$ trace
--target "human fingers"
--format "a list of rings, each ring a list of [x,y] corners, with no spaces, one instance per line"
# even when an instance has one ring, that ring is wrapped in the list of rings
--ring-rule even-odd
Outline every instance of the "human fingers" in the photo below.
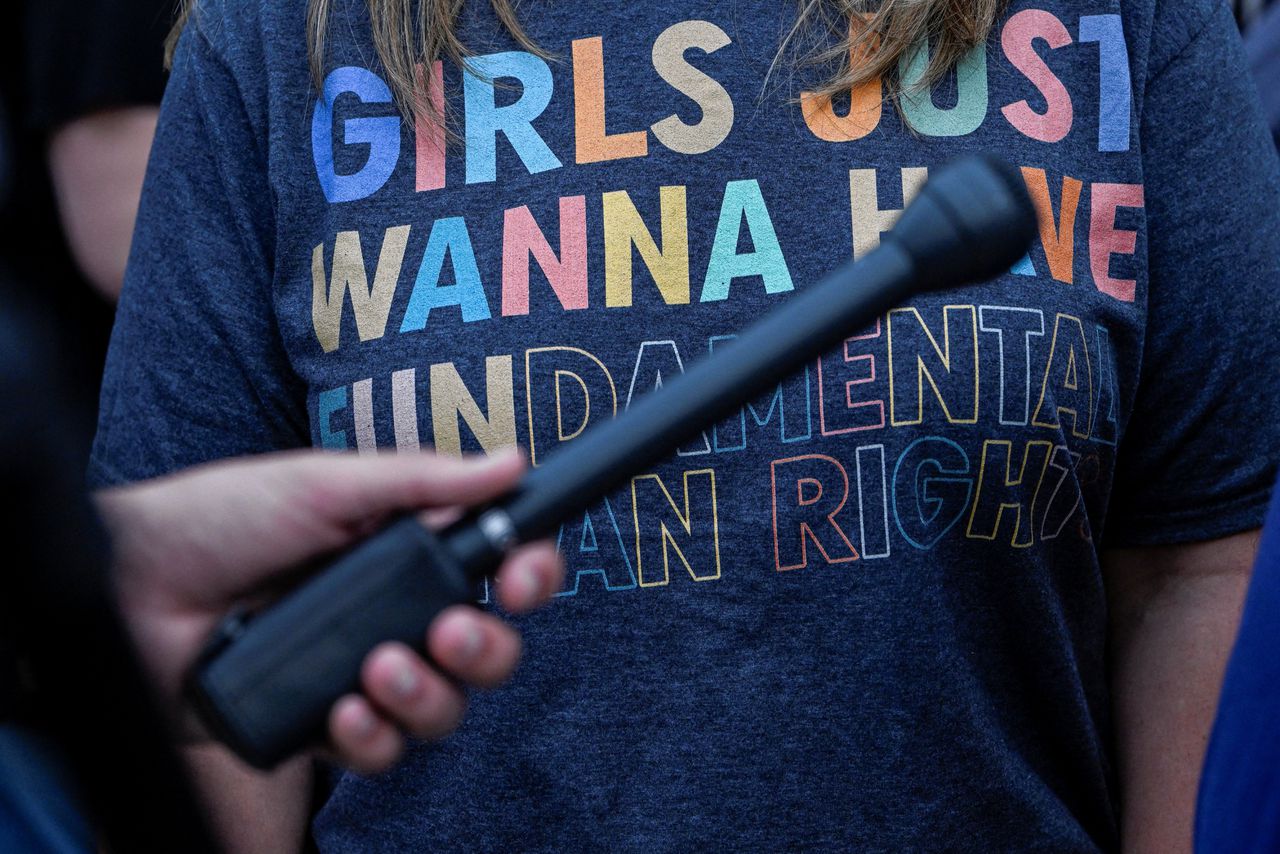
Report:
[[[99,502],[119,533],[118,561],[126,569],[125,580],[137,575],[153,581],[160,566],[162,578],[186,606],[221,605],[290,572],[297,564],[343,547],[368,534],[394,512],[446,505],[469,505],[492,498],[515,484],[526,466],[520,453],[514,449],[489,457],[455,458],[424,454],[367,457],[311,451],[285,453],[201,466],[173,476],[100,494]],[[163,568],[182,564],[188,571],[177,575]]]
[[[371,774],[386,770],[398,759],[404,748],[403,737],[396,727],[379,715],[367,699],[359,695],[351,694],[339,699],[331,709],[328,722],[331,747],[335,760],[358,773]]]
[[[455,729],[461,720],[466,703],[462,690],[428,665],[423,659],[406,645],[392,642],[380,645],[368,655],[362,668],[361,683],[363,691],[378,712],[391,723],[415,737],[425,739],[440,739]]]
[[[292,467],[288,474],[294,480],[288,487],[299,494],[299,502],[327,518],[335,520],[355,520],[403,509],[476,504],[493,498],[515,485],[527,466],[519,449],[509,448],[487,456],[455,457],[424,452],[416,454],[363,457],[349,454],[313,453],[279,457],[279,465]]]
[[[514,552],[506,559],[497,576],[496,592],[499,603],[510,613],[526,613],[544,604],[563,586],[564,570],[563,563],[554,546],[550,541],[525,545]]]
[[[493,688],[510,678],[520,658],[522,644],[518,632],[497,617],[467,606],[458,606],[446,610],[434,620],[427,633],[427,647],[434,662],[457,679],[480,688]]]

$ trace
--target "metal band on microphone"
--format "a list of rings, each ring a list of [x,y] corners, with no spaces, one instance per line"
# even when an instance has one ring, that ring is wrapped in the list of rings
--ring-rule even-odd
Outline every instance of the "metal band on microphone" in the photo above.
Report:
[[[507,512],[501,508],[491,508],[478,517],[477,525],[491,547],[499,554],[504,554],[512,550],[518,541],[518,534],[513,521]]]

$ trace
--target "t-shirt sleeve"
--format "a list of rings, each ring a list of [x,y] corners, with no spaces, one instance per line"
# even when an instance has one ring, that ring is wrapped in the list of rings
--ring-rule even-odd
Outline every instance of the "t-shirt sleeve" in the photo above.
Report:
[[[90,465],[90,482],[98,486],[152,477],[212,459],[305,445],[305,391],[290,367],[272,308],[275,207],[267,172],[265,120],[255,123],[235,77],[204,36],[191,26],[181,39],[145,182],[136,231],[105,372],[99,422]]]
[[[1118,454],[1116,482],[1105,535],[1108,546],[1137,546],[1203,541],[1258,527],[1263,520],[1280,453],[1280,337],[1276,333],[1276,299],[1280,278],[1280,181],[1276,153],[1264,124],[1231,14],[1223,2],[1178,5],[1172,26],[1185,32],[1177,48],[1154,52],[1140,119],[1147,221],[1149,282],[1147,330],[1134,408]],[[1204,9],[1193,27],[1188,24],[1190,8]]]

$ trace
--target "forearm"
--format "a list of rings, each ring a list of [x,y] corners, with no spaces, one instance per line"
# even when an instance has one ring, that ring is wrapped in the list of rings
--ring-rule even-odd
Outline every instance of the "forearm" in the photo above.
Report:
[[[1226,663],[1236,632],[1258,537],[1251,533],[1208,544],[1131,553],[1114,560],[1111,574],[1112,678],[1121,802],[1121,834],[1125,852],[1190,852],[1197,786]]]
[[[103,295],[114,301],[119,295],[129,251],[151,144],[155,133],[158,110],[154,105],[110,110],[77,119],[54,133],[49,146],[49,164],[62,220],[72,252],[87,278]]]
[[[241,763],[224,748],[215,744],[185,748],[184,756],[215,833],[226,854],[287,854],[303,851],[310,808],[312,775],[311,760],[305,757],[293,760],[270,773],[258,772]]]

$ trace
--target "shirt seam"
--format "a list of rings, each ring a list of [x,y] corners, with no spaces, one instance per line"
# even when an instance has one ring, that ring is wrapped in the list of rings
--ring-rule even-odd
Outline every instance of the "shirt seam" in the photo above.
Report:
[[[1160,77],[1176,63],[1207,31],[1212,18],[1217,11],[1217,4],[1210,4],[1201,20],[1197,22],[1192,33],[1187,40],[1157,71],[1148,75],[1146,88],[1149,88],[1158,81]]]
[[[1181,521],[1194,518],[1199,519],[1206,517],[1254,507],[1258,503],[1264,504],[1271,498],[1272,486],[1267,486],[1251,491],[1244,495],[1225,501],[1202,506],[1152,513],[1144,513],[1132,514],[1127,517],[1126,522]]]
[[[87,467],[86,476],[91,490],[103,489],[123,485],[138,480],[124,475],[123,472],[96,456],[91,456]]]

